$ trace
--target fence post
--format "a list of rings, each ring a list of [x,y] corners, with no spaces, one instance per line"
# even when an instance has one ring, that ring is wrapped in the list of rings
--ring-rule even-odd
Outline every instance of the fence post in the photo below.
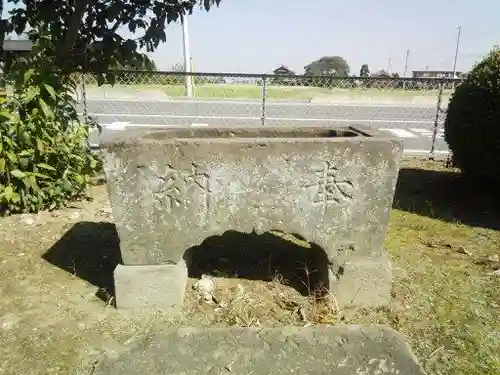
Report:
[[[266,78],[268,77],[262,77],[262,102],[261,121],[261,125],[264,126],[265,126],[266,105],[267,89],[267,85]]]
[[[86,97],[86,92],[85,77],[85,73],[81,72],[80,74],[81,80],[81,99],[83,107],[83,116],[85,123],[88,123],[88,113]]]
[[[442,96],[443,92],[444,81],[441,81],[439,86],[439,90],[437,98],[436,113],[435,117],[431,148],[430,153],[430,158],[434,160],[435,154],[436,142],[439,123],[439,120],[441,109]]]

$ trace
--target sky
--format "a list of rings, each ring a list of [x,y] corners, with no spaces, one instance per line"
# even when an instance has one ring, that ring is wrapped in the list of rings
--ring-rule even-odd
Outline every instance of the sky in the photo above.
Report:
[[[190,49],[194,71],[213,72],[228,72],[269,73],[282,64],[301,74],[305,65],[323,56],[343,56],[351,67],[351,74],[357,74],[363,62],[368,64],[372,72],[382,69],[403,74],[406,54],[409,49],[408,70],[452,70],[457,39],[457,26],[462,25],[457,64],[457,71],[466,71],[495,45],[500,43],[500,0],[421,0],[417,1],[399,0],[358,0],[354,2],[330,0],[222,0],[218,9],[214,7],[208,13],[203,10],[196,10],[188,18]],[[172,24],[167,27],[167,42],[159,47],[155,53],[151,54],[159,70],[171,70],[174,64],[183,62],[181,24]]]

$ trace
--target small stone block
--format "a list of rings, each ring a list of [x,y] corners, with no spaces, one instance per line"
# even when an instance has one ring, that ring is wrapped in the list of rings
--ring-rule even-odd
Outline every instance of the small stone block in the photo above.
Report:
[[[114,278],[116,298],[116,307],[119,309],[145,309],[149,308],[158,309],[171,309],[182,305],[184,298],[186,285],[188,277],[187,268],[184,262],[180,262],[176,264],[156,265],[144,265],[136,266],[118,265],[114,272]]]
[[[334,277],[330,277],[330,290],[340,308],[350,307],[354,306],[359,307],[375,308],[380,307],[389,306],[392,299],[391,295],[392,283],[392,268],[389,258],[384,253],[374,258],[368,257],[351,258],[345,265],[344,272],[338,281],[334,281]]]

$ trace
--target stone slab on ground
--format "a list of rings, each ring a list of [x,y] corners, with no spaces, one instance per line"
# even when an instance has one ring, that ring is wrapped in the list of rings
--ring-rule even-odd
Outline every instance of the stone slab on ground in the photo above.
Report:
[[[276,374],[313,375],[331,374],[340,375],[424,375],[423,370],[402,335],[388,327],[379,325],[361,326],[353,325],[303,327],[294,327],[261,329],[255,328],[184,328],[172,333],[156,334],[116,358],[106,358],[93,368],[92,375],[174,375],[221,374],[244,375],[272,375]]]

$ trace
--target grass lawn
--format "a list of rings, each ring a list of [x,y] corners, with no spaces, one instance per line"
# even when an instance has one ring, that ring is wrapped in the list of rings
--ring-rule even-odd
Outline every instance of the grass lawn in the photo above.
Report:
[[[285,99],[292,100],[309,100],[315,97],[321,96],[330,96],[333,98],[341,97],[345,99],[382,98],[392,98],[404,100],[410,100],[415,97],[433,98],[437,96],[438,90],[406,90],[377,88],[363,89],[342,89],[338,88],[326,89],[316,87],[298,86],[268,86],[266,93],[268,99],[273,100]],[[194,86],[193,97],[203,99],[260,99],[262,96],[262,87],[257,85],[239,84],[202,84]],[[115,85],[112,90],[134,90],[138,91],[145,90],[164,90],[167,96],[175,98],[185,96],[185,89],[183,85]],[[444,90],[444,96],[447,97],[451,94],[451,90]],[[96,89],[95,85],[88,88]],[[107,85],[106,89],[111,89]]]
[[[253,99],[260,99],[262,96],[262,88],[256,85],[230,84],[210,85],[205,84],[194,86],[194,96],[199,98],[210,99],[208,98]],[[314,87],[288,87],[286,86],[276,87],[271,86],[267,88],[266,94],[269,99],[283,99],[308,100],[316,95],[328,92],[328,90]],[[166,86],[166,91],[167,95],[175,97],[184,95],[184,86]]]
[[[111,219],[105,186],[95,186],[90,191],[94,201],[77,203],[63,210],[0,219],[0,237],[3,241],[0,251],[0,374],[74,374],[80,363],[92,363],[96,355],[104,353],[118,354],[149,333],[181,326],[269,326],[375,322],[390,325],[406,335],[410,344],[429,374],[456,375],[500,375],[500,273],[494,271],[500,268],[500,218],[497,195],[484,190],[463,188],[456,174],[437,162],[407,160],[402,167],[385,246],[392,260],[394,273],[393,306],[389,309],[358,311],[338,310],[332,297],[317,301],[300,293],[300,286],[308,285],[307,261],[298,269],[290,269],[290,257],[297,263],[308,251],[299,241],[268,234],[265,243],[252,236],[236,234],[231,238],[220,238],[210,246],[232,245],[233,258],[227,260],[220,256],[210,265],[216,276],[216,305],[201,303],[189,287],[183,315],[175,318],[165,313],[153,312],[133,316],[112,308],[112,270],[119,261],[118,238]],[[197,263],[200,270],[208,264],[201,256]],[[286,259],[279,259],[280,249],[288,251]]]

